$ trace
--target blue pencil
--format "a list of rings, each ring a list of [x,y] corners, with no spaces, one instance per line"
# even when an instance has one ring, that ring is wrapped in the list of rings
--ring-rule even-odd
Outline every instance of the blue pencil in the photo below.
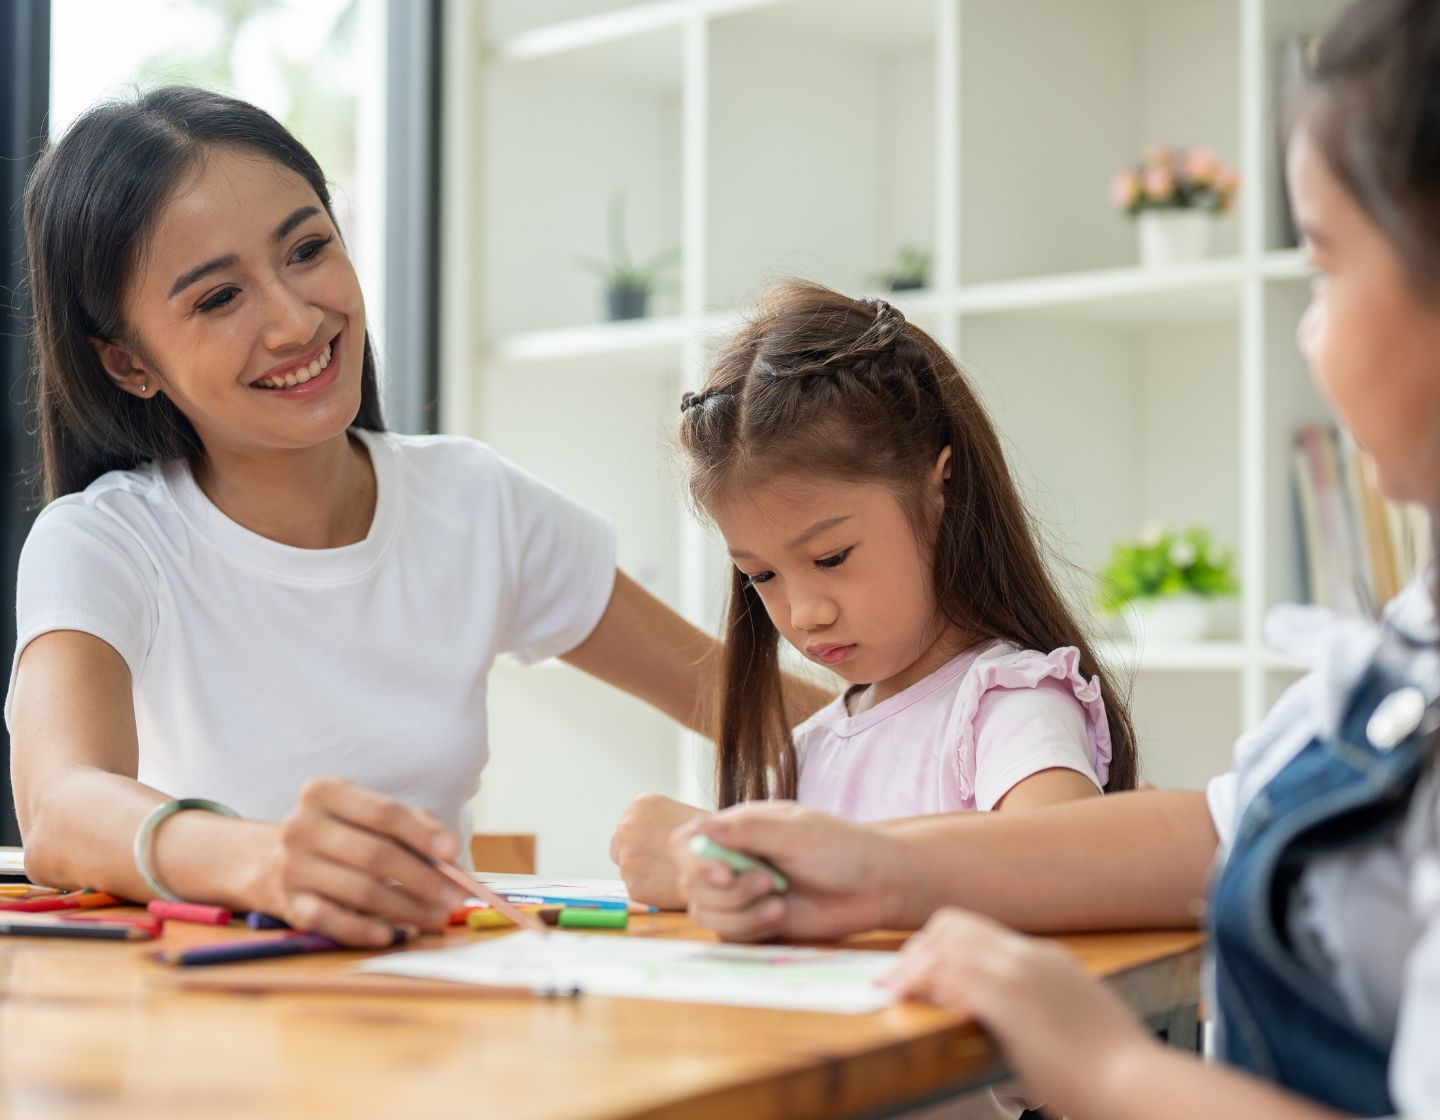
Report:
[[[308,953],[331,951],[342,948],[338,941],[322,935],[302,933],[273,938],[237,941],[193,947],[157,956],[162,963],[184,966],[206,966],[262,959],[269,959]]]
[[[500,893],[510,902],[520,905],[563,905],[577,908],[611,910],[624,910],[629,908],[630,904],[624,901],[613,899],[599,899],[570,896],[562,896],[522,894],[501,891]]]

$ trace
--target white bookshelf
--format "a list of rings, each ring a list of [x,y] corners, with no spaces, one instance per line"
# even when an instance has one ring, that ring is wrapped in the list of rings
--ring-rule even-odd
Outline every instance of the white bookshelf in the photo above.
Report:
[[[1147,774],[1160,784],[1193,784],[1226,765],[1235,734],[1257,720],[1294,671],[1265,652],[1260,633],[1265,608],[1300,593],[1288,472],[1291,430],[1325,414],[1292,343],[1306,291],[1304,261],[1286,242],[1278,197],[1273,68],[1282,37],[1323,27],[1340,0],[663,0],[492,1],[448,8],[446,94],[445,430],[475,434],[614,519],[624,567],[697,622],[713,627],[724,597],[724,559],[688,511],[668,448],[682,390],[700,383],[715,345],[767,280],[796,273],[857,293],[907,243],[933,252],[932,288],[892,299],[960,358],[987,399],[1031,504],[1063,558],[1088,571],[1146,520],[1207,521],[1240,555],[1243,592],[1232,638],[1138,651],[1122,640],[1103,644],[1113,664],[1131,671]],[[605,705],[604,719],[561,719],[593,698],[578,674],[503,673],[492,688],[494,764],[478,806],[496,827],[522,824],[531,782],[594,751],[609,769],[592,780],[592,811],[566,826],[591,851],[631,793],[645,788],[703,800],[710,779],[707,754],[634,705]],[[1208,144],[1242,172],[1239,212],[1220,221],[1212,259],[1166,272],[1138,267],[1135,232],[1107,203],[1109,175],[1153,143]],[[684,262],[648,320],[603,323],[598,281],[575,266],[576,255],[603,253],[605,206],[613,189],[627,193],[630,246],[640,257],[676,245]],[[529,763],[505,757],[512,738],[544,742]]]

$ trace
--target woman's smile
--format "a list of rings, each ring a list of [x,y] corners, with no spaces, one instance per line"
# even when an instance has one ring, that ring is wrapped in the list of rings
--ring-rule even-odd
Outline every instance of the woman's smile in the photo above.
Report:
[[[336,335],[308,357],[281,367],[250,382],[250,387],[283,397],[291,398],[311,395],[335,382],[340,364],[334,360],[340,337]]]

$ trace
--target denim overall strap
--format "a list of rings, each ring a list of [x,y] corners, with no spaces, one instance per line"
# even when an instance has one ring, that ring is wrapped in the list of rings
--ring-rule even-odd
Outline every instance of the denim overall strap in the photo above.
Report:
[[[1388,1087],[1389,1038],[1375,1037],[1354,1021],[1329,975],[1317,973],[1300,960],[1288,938],[1287,917],[1295,886],[1306,866],[1319,857],[1378,841],[1401,822],[1427,756],[1437,712],[1428,695],[1378,660],[1361,679],[1338,736],[1313,740],[1252,799],[1241,820],[1237,838],[1213,890],[1210,913],[1221,1057],[1230,1063],[1342,1111],[1368,1117],[1393,1113]]]

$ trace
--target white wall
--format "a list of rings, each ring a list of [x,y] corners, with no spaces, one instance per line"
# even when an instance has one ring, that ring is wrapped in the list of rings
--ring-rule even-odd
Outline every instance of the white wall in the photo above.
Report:
[[[677,793],[678,742],[674,723],[648,707],[554,661],[547,667],[522,668],[503,663],[490,679],[492,759],[476,802],[476,830],[538,832],[541,867],[551,873],[613,875],[605,855],[609,833],[629,799],[640,792]],[[679,394],[678,376],[658,359],[642,369],[615,370],[533,367],[492,370],[479,395],[480,435],[501,452],[611,519],[617,527],[620,566],[654,593],[674,603],[679,579],[676,543],[682,509],[669,438]]]

